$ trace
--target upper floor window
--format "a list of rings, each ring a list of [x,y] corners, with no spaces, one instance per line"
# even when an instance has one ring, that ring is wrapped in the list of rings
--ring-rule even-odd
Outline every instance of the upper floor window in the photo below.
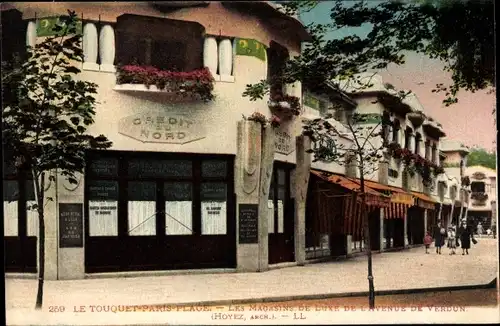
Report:
[[[422,140],[422,137],[420,133],[416,133],[415,140],[415,152],[418,156],[420,153],[420,144]]]
[[[480,192],[484,193],[486,190],[485,183],[483,182],[472,182],[471,185],[471,191],[474,192]]]
[[[429,160],[431,155],[430,150],[431,152],[431,147],[430,142],[428,139],[425,143],[425,159]]]
[[[437,149],[437,148],[436,144],[433,144],[432,147],[432,161],[433,163],[437,163],[438,154]]]
[[[393,124],[393,130],[392,141],[396,143],[399,143],[399,131],[401,127],[400,126],[400,121],[398,119],[394,119]]]
[[[405,131],[405,148],[409,150],[411,150],[411,144],[412,132],[413,132],[411,128],[407,127]]]
[[[271,40],[270,46],[267,50],[268,64],[268,74],[267,78],[270,83],[270,93],[271,97],[283,95],[284,89],[284,84],[282,78],[283,71],[287,60],[289,57],[289,53],[287,49],[279,44]]]
[[[204,30],[203,26],[198,23],[125,14],[117,18],[116,33],[116,39],[117,61],[120,65],[152,66],[162,70],[173,71],[181,71],[186,72],[195,70],[203,67],[203,54]]]

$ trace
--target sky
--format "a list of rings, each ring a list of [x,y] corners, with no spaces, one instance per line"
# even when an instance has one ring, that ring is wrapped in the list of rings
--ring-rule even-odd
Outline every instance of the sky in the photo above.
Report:
[[[470,147],[478,146],[490,150],[497,148],[494,142],[496,139],[496,128],[492,111],[496,105],[496,95],[484,91],[473,93],[463,91],[458,94],[458,103],[445,107],[442,103],[444,94],[430,92],[439,82],[447,85],[451,83],[450,73],[444,72],[441,62],[413,53],[408,53],[406,57],[406,63],[400,66],[392,65],[379,72],[385,82],[391,83],[398,89],[408,89],[415,93],[424,108],[426,113],[442,124],[448,139],[459,141]],[[310,12],[301,15],[301,20],[306,24],[312,22],[326,23],[330,21],[329,10],[332,4],[325,0]],[[370,28],[366,27],[339,30],[329,37],[341,37],[351,34],[366,35]]]

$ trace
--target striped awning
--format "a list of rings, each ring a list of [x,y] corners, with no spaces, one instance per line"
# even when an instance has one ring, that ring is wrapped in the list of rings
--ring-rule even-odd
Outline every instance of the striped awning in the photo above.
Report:
[[[407,211],[410,206],[410,205],[403,204],[399,203],[391,203],[390,207],[386,208],[384,208],[384,218],[388,219],[392,219],[397,218],[406,219],[407,213]]]
[[[414,206],[414,197],[409,193],[400,188],[395,187],[381,184],[377,182],[371,181],[366,181],[366,184],[371,188],[378,190],[387,191],[391,191],[391,203],[398,204],[403,204],[409,206]]]
[[[359,194],[361,186],[360,185],[360,180],[358,179],[351,178],[336,174],[314,170],[310,170],[312,174],[328,182],[333,184],[338,185],[354,193]],[[390,203],[390,197],[378,191],[373,189],[365,184],[365,191],[366,199],[365,201],[367,206],[388,207]],[[360,195],[356,196],[356,200],[361,203],[362,199]]]
[[[363,235],[363,223],[362,204],[359,199],[359,195],[357,193],[353,193],[349,196],[345,197],[343,204],[343,211],[344,219],[343,230],[344,234],[349,234],[353,236],[353,241],[357,241],[362,239]],[[375,210],[379,210],[381,207],[374,205],[366,206],[367,215],[368,214]]]
[[[429,196],[425,194],[416,192],[412,192],[412,195],[415,197],[416,201],[416,205],[422,208],[431,210],[435,209],[435,205],[437,202],[435,201]]]

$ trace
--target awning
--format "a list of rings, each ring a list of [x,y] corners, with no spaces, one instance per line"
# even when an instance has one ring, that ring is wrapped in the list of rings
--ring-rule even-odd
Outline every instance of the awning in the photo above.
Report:
[[[410,206],[414,206],[414,197],[409,193],[400,188],[395,187],[378,183],[373,181],[365,181],[366,185],[367,185],[371,188],[384,191],[391,191],[391,203],[398,204],[402,204]]]
[[[412,192],[412,195],[415,196],[416,201],[416,205],[422,208],[431,210],[435,209],[435,206],[434,206],[437,202],[435,201],[429,196],[425,194],[416,192]]]
[[[331,173],[312,170],[311,169],[311,173],[316,176],[327,182],[338,185],[346,189],[355,193],[360,193],[360,186],[359,179],[355,179],[346,177],[341,175]],[[366,203],[368,207],[369,206],[388,207],[390,203],[390,197],[384,194],[373,189],[365,184]],[[357,201],[361,202],[360,196],[356,196]]]
[[[384,208],[384,218],[387,219],[392,219],[397,218],[406,219],[407,213],[407,211],[409,207],[409,205],[402,204],[398,203],[391,203],[390,207],[388,207]]]

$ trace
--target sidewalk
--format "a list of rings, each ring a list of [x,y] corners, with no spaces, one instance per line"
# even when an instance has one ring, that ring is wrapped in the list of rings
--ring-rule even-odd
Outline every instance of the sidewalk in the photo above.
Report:
[[[44,309],[50,306],[63,306],[67,307],[95,305],[145,305],[201,303],[223,304],[232,302],[281,300],[312,297],[316,298],[346,295],[368,291],[366,255],[347,260],[279,269],[261,273],[240,273],[181,275],[127,278],[91,279],[68,281],[46,281],[44,289]],[[481,239],[470,251],[470,255],[462,256],[460,248],[457,255],[448,255],[448,249],[444,248],[441,256],[432,252],[426,255],[423,248],[415,248],[404,251],[384,253],[373,256],[373,272],[376,291],[389,291],[410,289],[481,285],[490,283],[498,274],[497,241],[492,239]],[[34,305],[37,286],[36,280],[26,279],[6,279],[6,311],[29,311]]]

